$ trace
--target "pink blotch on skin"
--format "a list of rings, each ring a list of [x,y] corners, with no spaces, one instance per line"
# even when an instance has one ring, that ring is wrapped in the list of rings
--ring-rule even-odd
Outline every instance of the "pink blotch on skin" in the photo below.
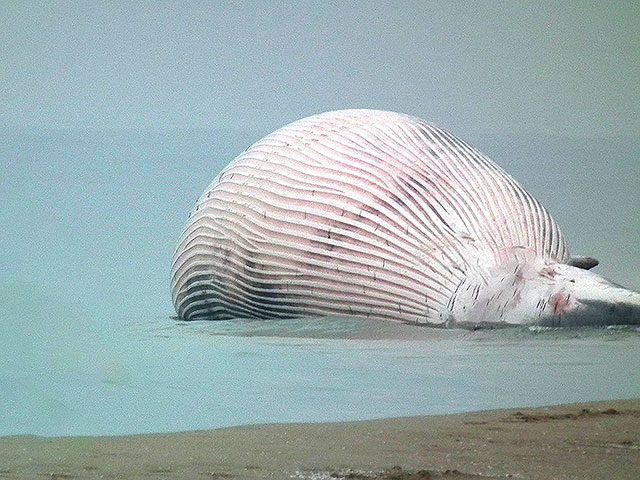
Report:
[[[561,315],[570,307],[569,295],[564,292],[565,291],[560,291],[552,296],[550,299],[550,306],[552,307],[554,315]]]

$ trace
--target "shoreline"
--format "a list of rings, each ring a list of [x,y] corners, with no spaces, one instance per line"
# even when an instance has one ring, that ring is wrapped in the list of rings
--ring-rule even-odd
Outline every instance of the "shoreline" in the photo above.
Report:
[[[202,431],[108,437],[40,437],[28,435],[0,437],[0,479],[55,478],[61,479],[84,478],[91,479],[106,478],[145,479],[153,478],[208,479],[361,479],[411,480],[431,478],[455,479],[502,478],[546,479],[553,478],[635,478],[640,468],[640,398],[634,399],[567,404],[544,407],[494,410],[456,414],[331,423],[253,425]]]

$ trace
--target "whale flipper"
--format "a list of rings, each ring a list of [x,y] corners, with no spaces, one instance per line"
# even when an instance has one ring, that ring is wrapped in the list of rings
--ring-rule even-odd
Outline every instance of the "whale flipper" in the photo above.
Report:
[[[592,257],[586,256],[572,256],[567,263],[569,265],[586,270],[590,270],[599,264],[598,260]]]

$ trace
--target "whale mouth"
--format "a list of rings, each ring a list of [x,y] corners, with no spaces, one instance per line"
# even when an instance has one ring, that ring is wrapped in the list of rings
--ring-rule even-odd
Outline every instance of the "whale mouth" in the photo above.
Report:
[[[640,295],[626,290],[622,290],[626,294],[624,299],[578,299],[575,307],[561,314],[548,319],[548,320],[539,324],[543,326],[584,327],[592,326],[594,327],[603,326],[633,326],[640,325]]]
[[[596,300],[583,300],[582,303],[588,308],[592,315],[596,315],[600,320],[598,323],[602,325],[640,325],[640,302],[636,301],[620,302],[616,302]],[[635,296],[640,297],[637,293]],[[600,315],[596,314],[600,311]]]
[[[549,297],[549,315],[540,317],[539,325],[546,326],[607,326],[640,325],[640,293],[626,288],[583,268],[563,264],[554,266],[551,271],[555,274],[550,278],[556,283]]]

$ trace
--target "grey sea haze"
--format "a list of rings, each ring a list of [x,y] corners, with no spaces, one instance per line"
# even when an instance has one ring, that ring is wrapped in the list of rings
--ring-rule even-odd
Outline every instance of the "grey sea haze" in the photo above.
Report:
[[[324,319],[259,322],[184,323],[173,320],[168,283],[171,256],[190,207],[222,167],[265,132],[222,130],[143,131],[14,129],[1,131],[0,222],[3,226],[0,257],[0,434],[101,435],[209,428],[250,423],[342,420],[453,412],[489,408],[633,397],[640,395],[640,352],[636,329],[572,330],[440,331],[390,324]],[[564,230],[573,253],[594,255],[602,261],[599,272],[628,287],[640,289],[637,269],[637,243],[623,239],[639,238],[637,215],[640,141],[636,138],[462,137],[495,160],[544,203]],[[589,168],[579,169],[565,159],[578,157]]]

